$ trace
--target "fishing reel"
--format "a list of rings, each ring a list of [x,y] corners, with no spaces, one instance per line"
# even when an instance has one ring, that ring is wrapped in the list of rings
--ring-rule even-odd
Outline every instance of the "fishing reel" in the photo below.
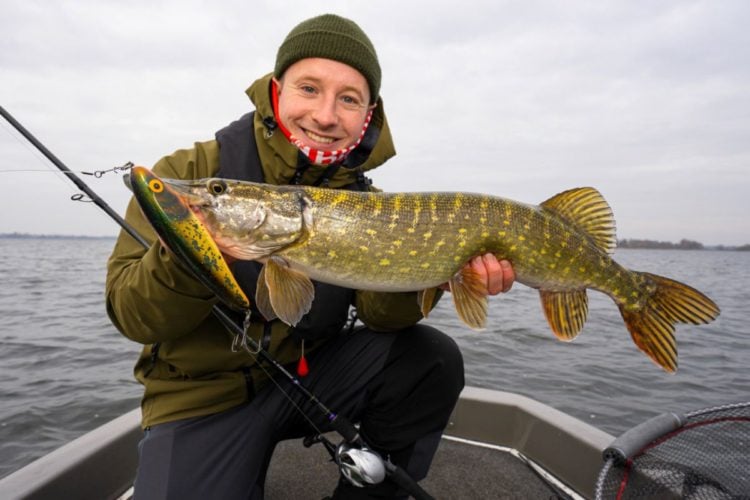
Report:
[[[317,443],[322,443],[337,465],[342,476],[353,485],[359,487],[370,486],[379,484],[385,480],[387,472],[386,464],[379,454],[366,446],[357,442],[342,441],[338,446],[334,444],[323,435],[307,436],[303,442],[305,448]]]
[[[386,467],[384,462],[378,453],[364,446],[360,446],[344,441],[337,447],[334,458],[342,475],[346,480],[355,486],[360,487],[379,484],[384,481],[386,474]]]

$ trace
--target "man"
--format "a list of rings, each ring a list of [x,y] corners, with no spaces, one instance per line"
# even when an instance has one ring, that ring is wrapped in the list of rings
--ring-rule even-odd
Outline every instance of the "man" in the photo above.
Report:
[[[312,426],[288,398],[305,407],[287,383],[269,380],[274,375],[246,352],[232,352],[232,339],[210,312],[217,299],[164,249],[132,201],[125,218],[142,234],[154,242],[146,251],[127,234],[121,234],[108,264],[107,309],[114,324],[126,336],[145,345],[134,374],[145,387],[142,408],[145,436],[139,447],[140,462],[135,487],[135,498],[262,498],[265,475],[276,442],[329,429],[326,419],[307,410]],[[354,22],[334,15],[324,15],[302,22],[291,31],[279,48],[274,72],[256,81],[247,92],[256,110],[218,132],[215,140],[201,142],[164,158],[153,167],[158,176],[174,178],[202,178],[216,176],[277,184],[308,184],[340,189],[372,189],[364,174],[396,154],[379,95],[381,71],[372,42]],[[248,334],[281,363],[299,366],[304,385],[326,405],[360,425],[360,433],[375,450],[419,480],[426,475],[442,431],[463,386],[463,362],[454,341],[436,329],[417,323],[423,318],[414,293],[374,293],[315,283],[315,299],[311,311],[293,328],[278,320],[268,321],[253,310]],[[486,254],[468,264],[483,278],[491,295],[508,290],[514,279],[510,265]],[[403,495],[391,481],[361,489],[341,480],[333,498],[385,498]],[[253,298],[260,264],[236,260],[231,267],[248,296]],[[352,305],[364,327],[344,328]]]

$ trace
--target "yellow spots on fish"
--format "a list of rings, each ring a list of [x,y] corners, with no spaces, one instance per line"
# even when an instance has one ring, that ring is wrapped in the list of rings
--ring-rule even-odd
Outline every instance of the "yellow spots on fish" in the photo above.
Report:
[[[334,207],[340,204],[344,203],[348,201],[350,197],[349,195],[350,194],[345,191],[339,191],[329,202],[331,207]]]
[[[479,218],[479,220],[480,224],[485,225],[487,222],[487,218],[483,216]]]
[[[462,261],[462,257],[460,255],[456,255],[457,256],[454,256],[453,260],[455,261],[453,262],[458,262]]]
[[[516,251],[517,250],[517,246],[514,244],[515,245],[511,245],[509,249],[512,253],[512,251]]]
[[[498,231],[497,235],[501,238],[507,237],[506,236],[506,231]]]
[[[394,197],[393,202],[393,206],[394,212],[398,212],[401,210],[401,206],[403,198],[403,195],[398,195]],[[399,214],[395,213],[394,213],[397,219]]]
[[[336,252],[334,250],[330,250],[329,252],[328,250],[327,256],[330,258],[336,258],[337,256]]]
[[[373,229],[369,228],[365,230],[366,234],[367,234],[370,236],[375,236],[377,233],[377,231]]]
[[[482,237],[485,238],[489,237],[490,235],[491,234],[487,231],[483,231],[481,234]]]
[[[518,237],[518,241],[523,242],[527,239],[526,238],[524,235],[519,235]]]
[[[466,246],[466,241],[461,240],[463,241],[459,241],[457,245],[458,245],[458,247],[462,248]]]
[[[442,239],[436,243],[436,249],[438,249],[446,244],[445,240],[442,240]]]
[[[429,268],[431,264],[429,262],[425,262],[420,265],[420,267],[424,269],[428,269]]]
[[[403,268],[399,268],[399,273],[404,274],[406,274],[411,273],[412,269],[408,267],[401,267]]]
[[[423,236],[424,240],[429,240],[432,236],[432,232],[430,231],[426,231],[428,232],[423,233]]]
[[[382,212],[383,204],[382,198],[376,198],[375,201],[373,209],[372,216],[375,217],[379,216]]]
[[[359,245],[359,250],[364,253],[367,253],[369,251],[369,247],[362,245],[360,247]]]
[[[578,271],[581,273],[585,273],[586,271],[586,267],[582,266],[578,268]]]
[[[459,227],[458,232],[460,235],[465,235],[465,234],[467,231],[468,230],[464,228],[460,228]]]
[[[463,202],[463,197],[461,194],[457,194],[454,199],[454,210],[458,211],[462,206]]]
[[[379,261],[379,265],[382,266],[389,266],[391,263],[392,262],[388,259],[384,258]]]
[[[411,250],[410,252],[409,250],[409,255],[412,256],[416,256],[418,252],[415,250]]]
[[[413,227],[409,227],[408,229],[407,227],[407,233],[412,234],[417,230]]]
[[[503,225],[506,226],[510,226],[511,224],[512,223],[508,220],[507,219],[503,220]]]
[[[438,222],[440,219],[439,215],[438,194],[436,193],[431,195],[429,200],[430,216],[432,222]]]
[[[399,248],[402,246],[403,242],[402,240],[394,240],[392,243],[392,245],[398,248]]]
[[[553,270],[557,267],[557,263],[553,262],[549,264],[548,267],[551,270]]]

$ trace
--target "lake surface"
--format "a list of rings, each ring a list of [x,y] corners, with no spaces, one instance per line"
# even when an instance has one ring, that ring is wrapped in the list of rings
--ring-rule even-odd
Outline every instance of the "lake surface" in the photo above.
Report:
[[[620,250],[615,258],[627,267],[661,274],[690,284],[712,297],[723,311],[716,322],[704,326],[680,325],[677,331],[680,367],[676,375],[665,374],[634,346],[613,302],[601,293],[591,292],[588,323],[573,343],[558,342],[545,323],[537,292],[516,283],[511,293],[491,298],[488,328],[481,332],[470,331],[457,318],[449,297],[444,298],[427,322],[453,335],[464,354],[468,385],[522,393],[616,435],[656,414],[666,411],[686,412],[710,406],[750,400],[750,252],[650,250]],[[103,299],[106,262],[115,240],[108,239],[22,239],[0,238],[0,457],[0,477],[138,405],[141,389],[131,375],[140,346],[122,337],[107,320]]]

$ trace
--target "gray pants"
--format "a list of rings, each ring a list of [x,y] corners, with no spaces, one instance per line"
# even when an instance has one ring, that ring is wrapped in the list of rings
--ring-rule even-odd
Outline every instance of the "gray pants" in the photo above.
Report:
[[[332,339],[309,356],[310,373],[302,383],[330,409],[360,424],[360,432],[370,446],[403,468],[417,481],[425,477],[439,440],[464,383],[462,357],[452,339],[435,329],[423,324],[392,334],[378,333],[362,328]],[[298,393],[287,379],[280,379],[281,390],[273,384],[266,386],[247,404],[218,414],[161,424],[148,430],[139,447],[140,460],[135,487],[135,499],[193,498],[262,499],[265,476],[275,445],[282,440],[301,437],[317,433],[289,400],[288,395],[314,421],[317,428],[324,431],[330,430],[327,419]],[[403,495],[393,483],[387,481],[375,488],[361,489],[340,482],[335,498],[389,498]]]

